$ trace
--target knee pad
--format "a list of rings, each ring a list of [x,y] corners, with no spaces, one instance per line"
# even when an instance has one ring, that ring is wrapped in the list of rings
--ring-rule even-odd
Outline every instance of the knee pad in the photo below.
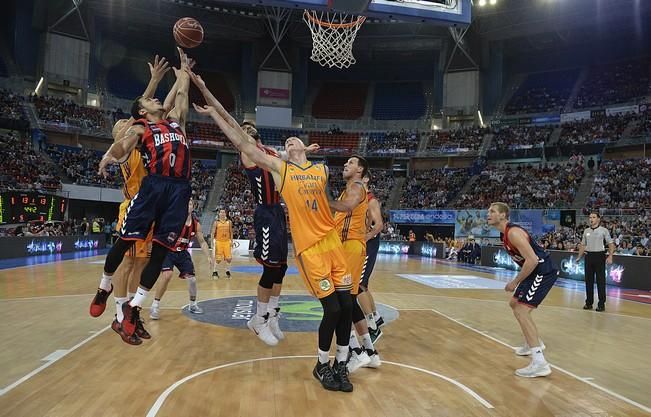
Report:
[[[352,304],[352,322],[355,323],[365,319],[365,316],[359,304],[356,299],[355,295]]]
[[[334,291],[336,292],[342,314],[351,315],[353,308],[353,297],[357,297],[352,295],[347,291]]]
[[[319,300],[323,306],[324,314],[324,318],[329,317],[329,318],[334,317],[338,317],[342,310],[337,294],[335,293],[331,294],[326,297]]]
[[[286,264],[284,264],[279,267],[280,268],[276,268],[276,273],[274,281],[274,284],[282,284],[283,282],[284,277],[288,268]]]
[[[259,285],[264,288],[267,289],[272,289],[273,285],[275,281],[275,273],[274,268],[266,267],[268,266],[263,266],[263,273],[259,281]]]

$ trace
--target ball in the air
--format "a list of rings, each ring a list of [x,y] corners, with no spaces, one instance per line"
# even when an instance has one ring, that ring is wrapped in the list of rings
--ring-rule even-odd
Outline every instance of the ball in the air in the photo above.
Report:
[[[176,43],[183,48],[194,48],[198,46],[203,42],[204,32],[202,25],[195,19],[190,17],[185,17],[178,20],[175,24],[173,29],[173,33]]]

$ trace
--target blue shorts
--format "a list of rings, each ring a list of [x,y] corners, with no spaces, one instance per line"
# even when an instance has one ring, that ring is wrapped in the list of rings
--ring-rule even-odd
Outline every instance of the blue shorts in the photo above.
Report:
[[[177,243],[188,215],[188,205],[192,192],[190,182],[186,179],[179,179],[155,175],[149,175],[143,178],[139,192],[133,198],[127,208],[120,233],[120,237],[126,240],[145,240],[153,224],[153,241],[173,250]]]
[[[366,258],[363,269],[362,274],[360,285],[362,288],[367,289],[370,277],[373,271],[377,256],[379,251],[380,243],[380,238],[379,233],[375,238],[371,239],[366,242]]]
[[[513,297],[516,298],[519,303],[525,304],[535,308],[542,302],[553,286],[558,277],[558,271],[554,270],[546,274],[541,274],[533,273],[519,284],[514,293]]]
[[[163,272],[168,271],[172,271],[175,266],[180,272],[179,277],[183,279],[188,277],[195,276],[195,272],[193,262],[190,254],[188,250],[186,250],[179,252],[175,252],[171,251],[167,254],[162,266],[161,271]]]
[[[279,267],[287,264],[288,250],[288,237],[285,213],[281,205],[277,204],[278,205],[268,206],[259,205],[256,209],[254,215],[254,224],[256,239],[256,245],[254,251],[254,257],[260,264],[271,267]]]

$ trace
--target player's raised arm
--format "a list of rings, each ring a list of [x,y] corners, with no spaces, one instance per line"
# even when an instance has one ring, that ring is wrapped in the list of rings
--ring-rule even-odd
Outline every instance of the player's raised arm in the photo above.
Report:
[[[216,108],[211,106],[205,106],[201,107],[195,104],[194,107],[197,112],[212,117],[222,131],[226,136],[234,145],[234,146],[255,164],[263,169],[280,175],[281,167],[281,163],[280,159],[266,154],[257,147],[254,140],[237,124],[232,125],[220,115]]]
[[[160,58],[156,55],[153,63],[147,62],[149,67],[151,76],[150,75],[150,80],[142,96],[146,98],[153,98],[155,94],[157,88],[160,82],[164,76],[170,69],[169,62],[163,57]]]
[[[346,195],[345,199],[341,200],[331,200],[329,203],[331,208],[336,211],[343,212],[349,212],[356,208],[362,199],[366,197],[363,186],[357,182],[350,182],[346,188]]]
[[[177,79],[176,83],[178,83],[177,90],[174,99],[174,107],[167,116],[172,119],[177,120],[185,131],[185,123],[189,109],[188,94],[190,78],[189,77],[189,60],[187,56],[180,47],[178,48],[181,64],[180,70],[176,71]]]

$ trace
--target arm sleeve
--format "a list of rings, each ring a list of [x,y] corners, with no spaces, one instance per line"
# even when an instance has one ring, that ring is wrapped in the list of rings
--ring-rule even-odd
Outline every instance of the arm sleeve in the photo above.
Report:
[[[607,245],[609,245],[614,242],[613,241],[613,240],[608,230],[609,229],[604,228],[604,239]]]

